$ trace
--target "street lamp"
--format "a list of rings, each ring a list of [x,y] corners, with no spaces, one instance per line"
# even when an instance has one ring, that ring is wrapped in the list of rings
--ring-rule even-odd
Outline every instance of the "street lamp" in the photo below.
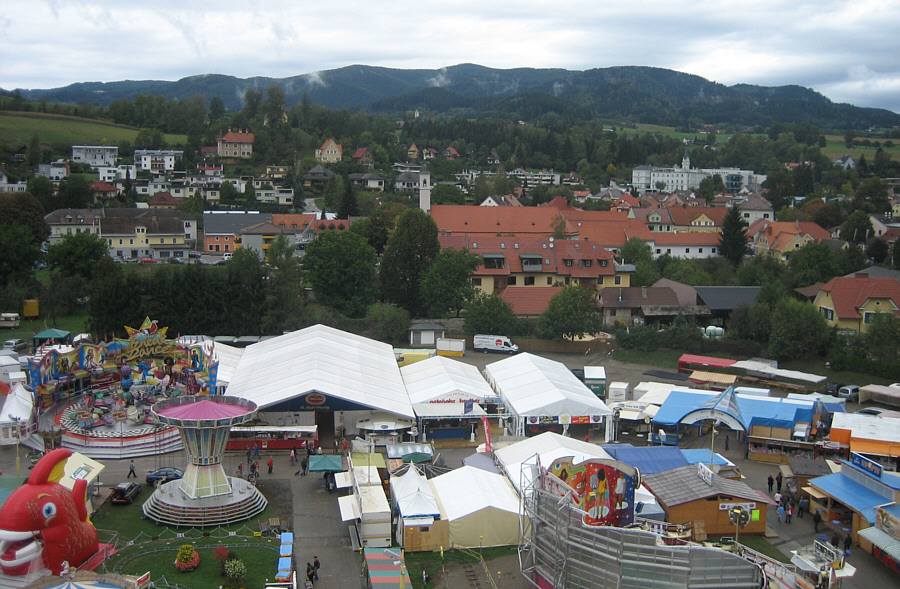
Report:
[[[20,417],[13,416],[12,414],[8,414],[8,417],[15,423],[16,433],[15,432],[16,440],[16,477],[21,476],[21,466],[19,450],[20,436]]]

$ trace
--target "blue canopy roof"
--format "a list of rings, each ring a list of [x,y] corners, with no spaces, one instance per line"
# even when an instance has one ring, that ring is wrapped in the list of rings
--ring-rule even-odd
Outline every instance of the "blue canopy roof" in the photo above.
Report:
[[[663,446],[633,447],[627,446],[618,447],[612,446],[607,446],[607,450],[616,460],[637,468],[644,474],[652,474],[677,468],[689,464],[677,447]]]
[[[752,425],[760,425],[791,429],[796,422],[812,423],[814,404],[801,401],[780,398],[741,396],[736,398],[739,411],[728,411],[741,422],[748,431]],[[660,425],[676,425],[689,413],[702,408],[716,398],[704,394],[673,390],[654,418],[654,423]]]
[[[875,522],[875,507],[892,502],[891,500],[877,493],[854,481],[840,473],[836,473],[811,479],[810,483],[862,515],[872,526]]]
[[[697,464],[701,463],[706,464],[710,464],[710,455],[711,451],[708,449],[682,449],[681,452],[688,464]],[[729,461],[719,454],[715,452],[713,459],[713,465],[726,466],[731,464]]]

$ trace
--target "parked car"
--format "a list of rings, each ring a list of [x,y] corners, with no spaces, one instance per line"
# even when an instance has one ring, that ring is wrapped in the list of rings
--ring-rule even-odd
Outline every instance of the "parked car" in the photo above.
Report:
[[[860,387],[857,385],[844,385],[838,389],[837,397],[844,398],[851,402],[858,402],[859,398],[859,391]]]
[[[836,382],[829,382],[826,386],[825,393],[832,396],[837,396],[838,392],[841,387],[845,386],[844,383]]]
[[[3,345],[4,349],[12,350],[18,352],[24,351],[28,348],[28,344],[25,340],[19,339],[11,339],[5,341]]]
[[[183,259],[175,257],[172,257],[167,260],[167,263],[172,264],[183,264],[185,263]]]
[[[232,260],[233,254],[232,252],[225,252],[222,259],[226,261]]]
[[[888,411],[887,409],[876,407],[868,407],[856,411],[855,413],[857,414],[873,416],[879,416],[884,413]]]
[[[147,485],[152,485],[163,484],[175,480],[181,479],[183,475],[183,471],[181,469],[173,467],[163,467],[147,473],[146,479]]]
[[[155,259],[147,257],[140,259],[140,262],[146,264],[155,264],[159,262]]]
[[[141,488],[139,484],[135,482],[127,482],[123,483],[120,483],[113,489],[111,497],[111,504],[131,504],[137,498],[141,491]]]

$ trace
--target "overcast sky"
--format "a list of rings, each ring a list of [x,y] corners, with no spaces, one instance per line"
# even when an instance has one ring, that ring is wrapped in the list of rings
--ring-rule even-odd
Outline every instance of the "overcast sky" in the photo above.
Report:
[[[263,76],[279,78],[361,64],[400,68],[438,68],[469,62],[496,68],[532,67],[580,70],[621,65],[656,66],[694,74],[725,84],[798,85],[810,87],[838,102],[900,110],[900,2],[894,0],[641,0],[615,3],[597,0],[517,0],[387,1],[327,0],[322,2],[203,0],[33,0],[5,3],[0,18],[0,88],[53,88],[84,81],[173,80],[196,74],[217,73],[240,77]]]

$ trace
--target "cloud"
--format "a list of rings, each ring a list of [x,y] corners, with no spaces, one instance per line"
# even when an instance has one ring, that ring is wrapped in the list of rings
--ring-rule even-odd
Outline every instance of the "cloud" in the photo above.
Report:
[[[322,72],[317,71],[306,74],[304,77],[309,87],[316,87],[316,86],[324,88],[328,86],[327,85],[322,76]]]
[[[450,80],[446,75],[446,68],[441,68],[436,75],[426,80],[429,86],[434,87],[442,87],[446,86],[450,84]]]

